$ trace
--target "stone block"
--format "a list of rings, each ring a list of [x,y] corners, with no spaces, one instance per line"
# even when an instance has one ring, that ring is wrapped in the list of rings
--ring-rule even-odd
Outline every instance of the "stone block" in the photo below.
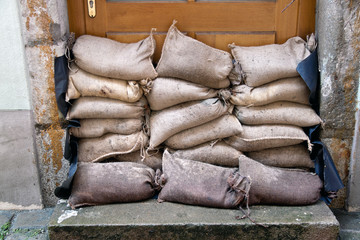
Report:
[[[340,239],[355,240],[360,239],[360,212],[348,212],[342,209],[332,209],[332,210],[340,224]]]

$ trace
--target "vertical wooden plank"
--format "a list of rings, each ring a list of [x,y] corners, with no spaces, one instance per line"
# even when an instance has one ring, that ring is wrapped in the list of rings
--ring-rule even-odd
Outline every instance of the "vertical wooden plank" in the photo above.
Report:
[[[297,35],[301,37],[305,40],[307,35],[312,34],[310,33],[315,33],[315,28],[316,8],[316,0],[300,0],[300,4],[298,20],[298,30]]]
[[[85,14],[84,1],[82,0],[67,0],[69,24],[70,32],[74,32],[76,37],[78,37],[84,34],[85,34],[86,29],[85,28]]]
[[[106,0],[95,0],[96,2],[96,15],[94,18],[90,18],[88,14],[87,4],[87,0],[83,0],[86,10],[85,18],[86,34],[94,35],[97,36],[104,37],[106,36],[107,28],[107,5]]]
[[[297,35],[298,31],[297,32],[298,22],[299,0],[295,0],[287,9],[282,12],[282,11],[288,4],[292,2],[292,0],[277,0],[275,11],[275,17],[276,39],[276,43],[280,44],[284,43],[287,39],[293,37]]]

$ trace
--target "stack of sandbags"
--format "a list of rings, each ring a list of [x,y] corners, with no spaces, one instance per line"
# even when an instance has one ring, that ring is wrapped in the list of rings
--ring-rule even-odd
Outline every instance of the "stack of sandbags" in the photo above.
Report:
[[[196,155],[197,159],[215,164],[236,166],[240,152],[223,143],[216,145],[214,141],[240,133],[242,129],[240,122],[231,114],[232,108],[228,101],[231,93],[226,89],[230,84],[228,77],[233,67],[232,59],[229,53],[210,47],[192,38],[186,36],[177,29],[174,22],[167,34],[163,48],[161,58],[156,69],[159,76],[154,80],[151,92],[146,96],[152,111],[150,119],[150,134],[149,149],[155,149],[164,145],[177,154],[183,154],[189,157]],[[223,158],[224,154],[233,158],[231,160]]]
[[[148,108],[146,98],[142,96],[150,91],[152,81],[157,75],[152,63],[152,58],[155,48],[155,42],[151,33],[148,38],[136,43],[127,44],[114,41],[109,39],[86,35],[80,37],[76,40],[73,50],[75,61],[70,67],[68,90],[65,99],[72,104],[67,116],[67,120],[76,119],[81,123],[79,128],[73,127],[69,129],[70,134],[78,138],[78,154],[79,162],[97,162],[116,157],[116,161],[124,161],[143,162],[144,150],[149,138],[147,134],[145,119],[146,112]],[[161,158],[157,162],[151,160],[148,164],[155,168],[161,166]]]

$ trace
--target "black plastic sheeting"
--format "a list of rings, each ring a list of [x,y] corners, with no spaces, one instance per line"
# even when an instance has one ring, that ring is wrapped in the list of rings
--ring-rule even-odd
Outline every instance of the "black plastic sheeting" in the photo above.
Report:
[[[305,133],[308,135],[313,145],[312,151],[310,155],[315,164],[315,172],[324,181],[324,188],[322,194],[322,200],[324,200],[328,205],[338,190],[344,187],[334,164],[332,158],[325,145],[319,139],[320,125],[317,125],[312,127],[304,128]],[[298,72],[306,83],[311,92],[309,98],[312,108],[319,114],[319,96],[318,92],[319,80],[318,62],[317,49],[311,55],[300,63],[297,67]],[[72,180],[77,169],[78,155],[77,157],[78,139],[69,135],[67,130],[66,132],[66,138],[64,156],[70,163],[70,169],[68,174],[68,178],[64,181],[60,187],[56,188],[55,193],[56,196],[63,199],[67,199],[71,193]],[[66,56],[55,58],[55,85],[56,97],[59,110],[66,116],[69,106],[69,104],[65,102],[65,97],[68,81],[68,66]],[[80,127],[79,121],[71,120],[69,123],[68,127]]]

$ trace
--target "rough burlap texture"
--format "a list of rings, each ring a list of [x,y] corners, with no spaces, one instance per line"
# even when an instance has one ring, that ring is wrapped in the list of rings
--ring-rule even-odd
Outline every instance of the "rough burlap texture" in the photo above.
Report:
[[[74,136],[80,138],[91,138],[100,137],[108,133],[114,133],[123,135],[127,135],[138,132],[143,129],[143,118],[137,119],[81,119],[80,122],[81,127],[78,128],[74,127],[69,128],[69,133]]]
[[[146,97],[150,106],[151,110],[160,110],[182,103],[186,102],[206,99],[216,97],[218,93],[218,90],[212,89],[201,85],[186,81],[174,78],[168,78],[158,77],[153,81],[153,85],[151,91]]]
[[[124,102],[119,100],[105,98],[95,97],[82,97],[74,101],[68,113],[66,118],[67,120],[74,119],[84,119],[90,118],[94,119],[105,118],[142,118],[144,115],[144,111],[147,104],[146,100],[144,97],[140,99],[140,101],[133,103]]]
[[[297,65],[303,60],[310,55],[310,51],[306,49],[306,42],[299,37],[294,37],[289,39],[283,44],[275,44],[252,47],[242,47],[231,44],[229,45],[234,59],[240,62],[242,70],[245,74],[246,77],[243,79],[248,86],[255,87],[271,82],[277,79],[290,77],[294,77],[299,75],[296,69]]]
[[[142,164],[126,162],[119,162],[117,163],[80,163],[75,174],[73,182],[71,195],[69,199],[69,203],[72,209],[83,206],[90,206],[114,203],[133,202],[145,200],[151,198],[159,187],[158,186],[155,181],[156,175],[154,170]]]
[[[184,130],[172,136],[166,140],[164,144],[168,147],[175,149],[185,149],[193,147],[210,141],[223,139],[235,135],[242,133],[242,127],[240,123],[234,115],[228,114],[198,126]]]
[[[77,69],[69,72],[69,80],[68,89],[66,95],[66,101],[68,102],[72,99],[76,99],[82,97],[103,97],[107,98],[116,99],[127,102],[136,102],[143,96],[143,92],[139,82],[135,81],[126,81],[117,79],[102,77],[88,73],[80,69],[73,66],[72,69]]]
[[[178,158],[175,157],[165,150],[163,157],[163,174],[161,178],[162,180],[163,188],[159,195],[158,201],[162,201],[177,202],[187,204],[221,208],[236,208],[244,199],[245,192],[249,187],[248,179],[238,174],[238,168],[226,168],[212,165],[206,163]]]
[[[230,102],[235,105],[246,106],[255,106],[266,105],[274,102],[281,101],[286,101],[309,105],[309,101],[310,91],[304,81],[298,77],[293,78],[280,79],[276,81],[257,87],[250,87],[246,85],[242,85],[236,86],[232,89],[232,95],[230,99]]]
[[[135,162],[144,164],[150,167],[155,170],[160,169],[161,171],[162,167],[162,156],[163,152],[162,151],[152,152],[146,153],[143,157],[143,153],[141,151],[137,151],[131,153],[115,155],[111,160],[112,161],[131,162]]]
[[[227,113],[230,107],[230,106],[223,103],[220,99],[216,98],[205,99],[207,100],[198,101],[194,101],[177,105],[160,111],[155,111],[151,112],[150,121],[150,142],[149,149],[153,149],[158,146],[171,136],[184,130],[203,124],[219,117]]]
[[[205,44],[183,34],[175,26],[175,21],[169,29],[162,50],[162,54],[156,69],[160,77],[171,77],[178,78],[203,85],[212,88],[225,88],[229,86],[230,82],[227,77],[232,69],[233,67],[231,55],[227,52],[210,47]]]
[[[310,159],[310,154],[305,144],[298,144],[296,145],[274,148],[267,149],[259,151],[251,152],[246,152],[245,155],[252,159],[262,163],[262,164],[270,166],[286,168],[314,168],[314,162]]]
[[[153,79],[158,76],[152,64],[152,57],[154,53],[156,44],[151,32],[150,36],[145,39],[135,43],[121,43],[110,39],[87,35],[83,35],[78,38],[77,39],[72,50],[75,57],[75,63],[82,69],[90,73],[101,76],[126,80],[140,80],[148,78]]]
[[[240,106],[235,106],[234,113],[241,123],[248,125],[278,124],[283,124],[294,125],[302,127],[307,127],[317,125],[323,122],[313,109],[308,105],[301,104],[288,102],[276,102],[267,105],[259,106],[248,107]]]
[[[215,143],[209,142],[191,148],[180,150],[176,150],[168,149],[169,152],[173,154],[174,157],[184,159],[191,159],[191,160],[203,162],[215,165],[227,167],[238,167],[238,160],[239,156],[244,154],[230,146],[222,141],[220,141]]]
[[[125,154],[141,150],[145,150],[144,149],[148,141],[148,137],[141,131],[136,133],[128,135],[111,134],[107,134],[99,138],[84,138],[79,140],[78,145],[78,157],[80,162],[98,162],[114,156],[120,154]]]
[[[288,146],[298,144],[304,141],[307,141],[309,150],[311,150],[310,142],[308,137],[300,127],[288,125],[265,125],[251,126],[243,125],[243,131],[241,134],[232,136],[223,140],[226,142],[226,143],[240,151],[245,152],[257,151],[277,147]]]
[[[320,192],[323,186],[322,182],[316,174],[299,170],[289,170],[266,166],[243,155],[239,157],[239,173],[243,176],[249,177],[251,180],[251,188],[249,194],[249,205],[260,204],[283,205],[306,205],[316,203],[320,197]]]

